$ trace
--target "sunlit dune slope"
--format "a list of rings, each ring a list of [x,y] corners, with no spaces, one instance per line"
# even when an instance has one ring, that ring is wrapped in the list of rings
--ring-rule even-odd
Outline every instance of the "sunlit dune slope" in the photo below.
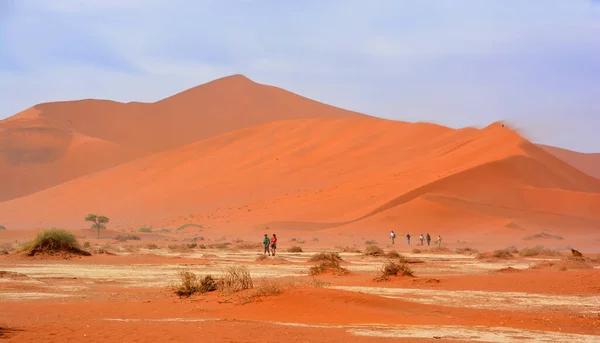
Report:
[[[430,124],[415,124],[370,118],[321,119],[280,121],[235,131],[144,158],[71,181],[33,195],[0,204],[0,217],[13,227],[65,226],[78,228],[87,212],[101,212],[113,218],[113,225],[138,225],[171,226],[190,221],[205,224],[209,227],[241,230],[267,224],[280,229],[295,228],[367,231],[391,227],[438,227],[464,229],[486,226],[554,224],[552,218],[561,217],[555,222],[559,229],[575,223],[586,230],[600,222],[600,181],[583,173],[525,140],[507,127],[496,123],[478,131],[471,128],[456,130]]]
[[[256,125],[279,120],[322,117],[327,118],[360,117],[364,115],[334,107],[308,99],[282,89],[256,83],[241,75],[235,75],[209,82],[154,103],[121,103],[104,100],[84,100],[47,103],[38,105],[0,122],[0,173],[3,183],[0,193],[0,201],[16,198],[59,184],[65,181],[161,151],[173,149],[202,139]]]
[[[537,145],[541,148],[553,155],[577,168],[588,175],[600,178],[600,153],[582,153],[556,147],[549,146],[543,145]]]

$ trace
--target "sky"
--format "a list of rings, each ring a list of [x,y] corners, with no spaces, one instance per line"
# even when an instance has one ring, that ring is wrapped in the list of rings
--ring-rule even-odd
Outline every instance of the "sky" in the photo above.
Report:
[[[584,152],[600,152],[600,0],[328,0],[281,1],[277,0],[0,0],[0,120],[41,102],[93,98],[152,102],[217,78],[242,73],[256,82],[274,85],[325,103],[389,119],[433,122],[456,128],[468,126],[482,127],[503,119],[532,141]]]

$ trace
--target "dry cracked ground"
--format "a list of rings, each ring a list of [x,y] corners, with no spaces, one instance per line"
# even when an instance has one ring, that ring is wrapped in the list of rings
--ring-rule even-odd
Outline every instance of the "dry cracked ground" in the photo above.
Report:
[[[45,342],[103,342],[111,340],[122,342],[170,341],[257,342],[340,342],[410,341],[422,342],[600,342],[600,270],[597,264],[589,263],[584,266],[571,263],[565,257],[517,258],[506,260],[477,260],[473,254],[437,253],[404,254],[415,276],[393,277],[386,281],[374,281],[375,277],[388,258],[367,256],[357,253],[341,253],[342,266],[350,272],[343,275],[327,273],[314,277],[309,275],[309,269],[314,263],[307,261],[318,249],[297,253],[282,252],[259,262],[256,251],[225,249],[195,249],[179,253],[167,250],[138,248],[135,252],[119,251],[115,254],[66,259],[33,259],[6,257],[0,260],[0,337],[8,342],[40,341]],[[280,287],[276,294],[249,297],[247,293],[232,294],[208,293],[180,299],[168,287],[177,281],[179,271],[190,271],[198,274],[219,276],[227,266],[247,266],[256,286],[274,279]]]

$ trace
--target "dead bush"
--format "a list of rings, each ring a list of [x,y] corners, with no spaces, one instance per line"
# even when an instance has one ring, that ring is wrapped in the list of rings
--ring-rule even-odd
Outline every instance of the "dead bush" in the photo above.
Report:
[[[418,249],[419,248],[414,248],[412,251],[412,253],[417,254],[422,253],[422,250]]]
[[[386,257],[391,258],[402,258],[404,257],[397,252],[398,251],[392,250],[385,254]]]
[[[254,250],[259,249],[263,247],[262,243],[244,243],[236,245],[236,248],[240,250]]]
[[[380,274],[374,279],[381,281],[388,280],[390,276],[414,276],[413,272],[409,266],[406,263],[389,260],[384,266],[380,268]]]
[[[365,248],[364,255],[371,256],[382,256],[384,255],[384,251],[382,249],[375,245],[367,245]]]
[[[169,252],[190,252],[191,250],[191,248],[186,244],[175,244],[171,245],[168,245],[168,248]]]
[[[146,247],[147,249],[151,249],[151,250],[155,249],[159,249],[159,248],[156,244],[152,243],[151,244],[147,244]]]
[[[287,251],[293,253],[302,253],[303,251],[301,247],[299,246],[293,246],[289,248],[288,247]]]
[[[225,269],[221,278],[218,283],[218,287],[221,292],[225,294],[229,294],[237,292],[244,290],[253,288],[253,282],[249,272],[246,266],[232,266]]]
[[[341,252],[350,253],[361,253],[361,250],[359,249],[355,246],[352,247],[348,246],[344,247],[342,246],[338,246],[335,248],[341,251]]]
[[[366,242],[365,240],[365,245],[373,245],[377,244],[377,241],[373,240],[367,240]]]

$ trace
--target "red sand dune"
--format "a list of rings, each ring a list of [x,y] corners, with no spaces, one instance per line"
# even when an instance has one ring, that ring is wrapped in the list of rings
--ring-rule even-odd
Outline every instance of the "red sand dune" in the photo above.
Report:
[[[48,188],[66,181],[154,153],[171,149],[206,138],[244,128],[277,120],[322,117],[329,118],[352,117],[363,117],[364,115],[323,104],[272,86],[258,84],[239,74],[207,83],[154,103],[121,103],[103,100],[85,100],[48,103],[37,105],[10,118],[0,121],[0,176],[2,180],[0,191],[0,201],[12,199]]]
[[[600,224],[600,180],[589,176],[525,140],[509,128],[495,123],[481,130],[471,129],[455,130],[431,124],[415,124],[371,118],[352,118],[336,119],[321,118],[279,121],[231,132],[137,160],[74,180],[29,196],[0,203],[0,217],[9,227],[24,228],[56,226],[81,227],[83,216],[89,212],[103,213],[113,218],[113,225],[137,225],[172,226],[192,221],[214,228],[242,231],[266,224],[278,229],[295,228],[314,229],[331,227],[333,231],[367,233],[395,228],[454,230],[466,233],[476,229],[479,234],[515,235],[515,227],[524,227],[528,233],[548,229],[568,232],[574,228],[581,233],[596,232]]]
[[[562,160],[572,165],[588,175],[598,178],[600,178],[600,153],[582,153],[560,148],[556,147],[549,146],[543,145],[538,145],[543,149],[548,152]]]

